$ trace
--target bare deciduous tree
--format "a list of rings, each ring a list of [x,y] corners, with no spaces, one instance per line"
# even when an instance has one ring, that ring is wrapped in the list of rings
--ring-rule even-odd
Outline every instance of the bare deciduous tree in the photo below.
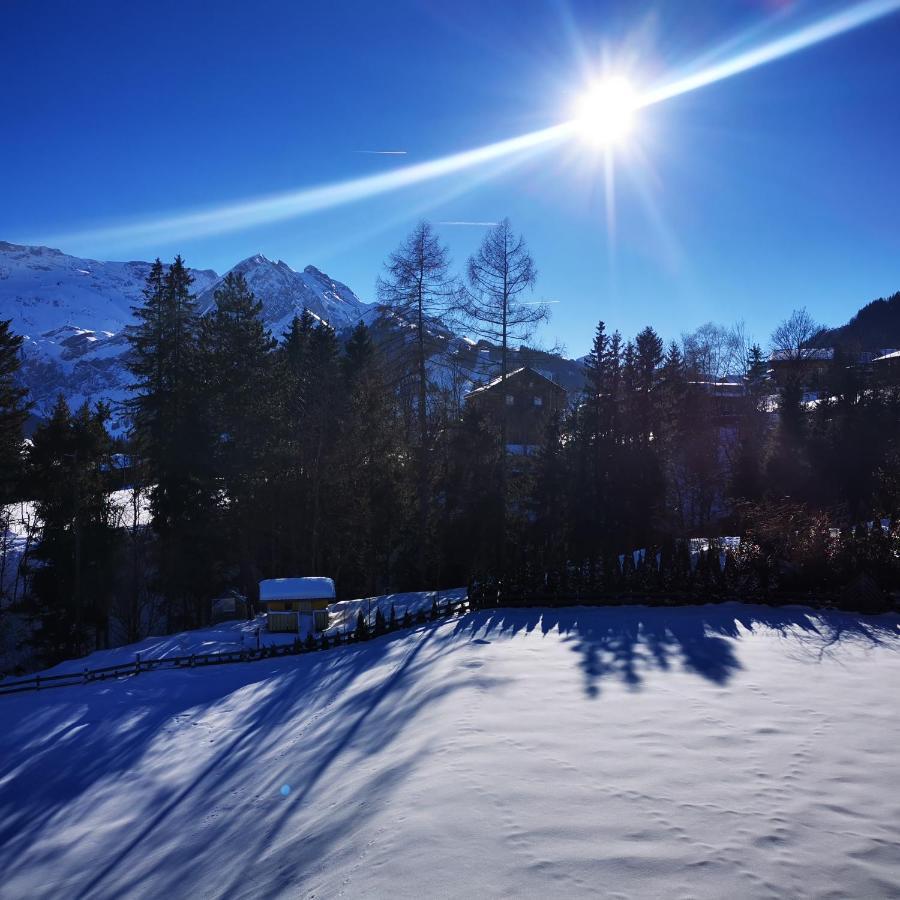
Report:
[[[514,341],[525,341],[532,335],[537,325],[549,317],[548,306],[542,302],[528,303],[521,299],[522,293],[533,288],[537,275],[534,263],[523,238],[514,234],[508,219],[504,219],[488,232],[477,252],[469,259],[467,268],[468,288],[462,296],[461,313],[472,333],[499,346],[501,351],[501,380],[505,381],[508,374],[510,344]],[[501,482],[500,489],[503,505],[498,541],[502,569],[505,560],[507,478],[506,473],[507,409],[505,404],[500,406]]]
[[[429,497],[428,451],[430,443],[428,413],[429,380],[427,363],[434,332],[445,329],[445,317],[449,309],[454,306],[459,293],[458,282],[450,273],[449,251],[441,242],[430,223],[422,221],[387,260],[385,277],[379,278],[377,286],[380,313],[398,324],[401,338],[411,330],[415,387],[418,454],[418,488],[419,526],[423,537],[427,532]],[[424,539],[419,548],[419,567],[423,576],[425,568]]]
[[[509,220],[505,219],[488,232],[476,254],[469,258],[467,271],[469,287],[462,298],[461,311],[471,333],[499,345],[501,349],[501,378],[505,380],[508,370],[508,355],[511,342],[529,340],[537,325],[549,318],[549,307],[543,303],[525,303],[519,298],[522,293],[533,288],[537,274],[533,260],[522,237],[514,235]]]
[[[729,328],[709,322],[697,328],[694,332],[682,335],[682,343],[685,366],[691,376],[699,380],[721,381],[729,377],[741,375],[746,371],[751,343],[744,322],[739,322]]]
[[[799,361],[810,358],[814,353],[816,348],[812,346],[813,339],[823,330],[823,326],[815,322],[805,307],[792,312],[791,316],[780,324],[771,335],[771,350],[786,361]]]

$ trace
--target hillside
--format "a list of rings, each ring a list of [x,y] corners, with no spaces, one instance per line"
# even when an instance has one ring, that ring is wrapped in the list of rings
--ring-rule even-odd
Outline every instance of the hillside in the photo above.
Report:
[[[900,291],[888,297],[875,300],[866,305],[844,325],[838,328],[827,330],[816,342],[821,346],[838,346],[850,351],[861,350],[874,350],[900,347]]]
[[[837,613],[729,605],[714,607],[485,611],[363,644],[288,659],[143,675],[120,681],[0,698],[5,727],[0,735],[0,858],[6,895],[13,897],[360,897],[593,896],[644,897],[893,896],[900,862],[899,725],[890,700],[900,688],[900,620],[895,616],[863,618]]]

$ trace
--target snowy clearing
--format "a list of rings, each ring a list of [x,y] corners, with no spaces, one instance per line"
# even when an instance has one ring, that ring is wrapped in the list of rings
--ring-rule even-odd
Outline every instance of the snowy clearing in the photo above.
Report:
[[[293,658],[205,669],[152,673],[114,682],[0,699],[5,726],[0,737],[0,859],[5,897],[421,897],[425,896],[810,897],[887,897],[900,891],[900,732],[895,701],[900,687],[900,618],[729,605],[667,609],[635,607],[484,611],[356,645]]]

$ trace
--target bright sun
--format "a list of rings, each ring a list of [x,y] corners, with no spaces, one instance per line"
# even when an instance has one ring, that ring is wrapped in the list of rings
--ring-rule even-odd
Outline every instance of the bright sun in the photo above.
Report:
[[[591,86],[577,103],[575,113],[576,124],[584,139],[599,148],[624,143],[633,129],[636,110],[638,106],[638,95],[628,80],[619,76],[606,79]]]

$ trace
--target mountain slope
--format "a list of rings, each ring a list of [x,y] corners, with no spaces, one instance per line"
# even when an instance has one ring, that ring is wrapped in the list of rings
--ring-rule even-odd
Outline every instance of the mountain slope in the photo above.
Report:
[[[28,387],[37,417],[46,416],[60,392],[75,406],[83,402],[110,401],[114,404],[113,428],[122,427],[119,403],[127,397],[130,378],[123,361],[128,348],[123,330],[134,321],[131,308],[140,303],[150,262],[102,262],[70,256],[54,249],[0,242],[0,316],[11,319],[14,332],[24,335],[22,381]],[[346,286],[311,266],[298,273],[285,264],[257,255],[241,262],[232,270],[241,272],[262,302],[264,320],[275,336],[281,336],[295,314],[307,306],[314,315],[339,330],[354,325],[370,308]],[[221,276],[210,270],[189,269],[201,309],[208,309]]]
[[[843,326],[828,330],[818,338],[816,343],[822,346],[839,346],[849,351],[864,350],[874,350],[900,347],[900,291],[887,298],[881,298],[867,304]]]
[[[900,689],[898,617],[863,618],[835,612],[729,604],[717,607],[495,610],[437,623],[387,639],[282,660],[144,674],[123,680],[0,698],[6,724],[0,735],[0,865],[10,897],[399,897],[631,897],[894,896],[900,871],[899,722],[887,699]]]
[[[147,262],[103,262],[69,256],[53,248],[16,245],[0,241],[0,298],[4,317],[12,317],[14,330],[33,339],[49,331],[68,325],[90,331],[116,333],[133,320],[131,307],[139,302],[151,264]],[[217,279],[215,271],[191,269],[195,290],[203,290]]]

